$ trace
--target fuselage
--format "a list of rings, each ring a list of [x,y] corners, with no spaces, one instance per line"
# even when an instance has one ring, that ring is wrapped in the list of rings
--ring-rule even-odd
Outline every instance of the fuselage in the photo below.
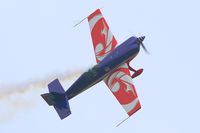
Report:
[[[90,69],[82,74],[71,86],[66,92],[68,99],[70,99],[84,91],[102,80],[109,74],[111,73],[117,68],[121,65],[132,60],[138,53],[140,49],[140,44],[139,46],[138,38],[134,37],[131,37],[117,47],[110,53],[101,61]]]

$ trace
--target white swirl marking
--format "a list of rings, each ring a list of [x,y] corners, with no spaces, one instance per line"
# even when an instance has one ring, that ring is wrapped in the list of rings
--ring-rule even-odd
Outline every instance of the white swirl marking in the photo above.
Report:
[[[113,73],[112,73],[110,77],[108,77],[107,82],[107,83],[109,87],[113,93],[119,91],[121,84],[125,84],[127,86],[124,88],[127,93],[132,92],[136,97],[136,95],[133,89],[132,78],[127,74],[119,70],[120,71],[117,71]],[[127,64],[123,64],[125,65],[122,65],[118,68],[127,68]],[[116,84],[118,85],[115,85]]]
[[[108,30],[106,40],[106,44],[109,45],[112,41],[113,36],[110,30]]]
[[[120,88],[120,84],[121,83],[117,82],[112,86],[111,91],[113,92],[117,92]]]
[[[108,28],[104,22],[104,20],[102,20],[103,25],[103,29],[101,31],[101,35],[104,35],[105,39],[104,41],[105,45],[105,50],[103,55],[98,55],[98,53],[96,53],[96,56],[99,61],[101,61],[109,52],[110,54],[110,52],[112,49],[112,40],[113,36],[111,32]],[[102,51],[104,50],[103,48]],[[97,23],[97,20],[96,21]]]
[[[95,54],[98,55],[103,49],[103,44],[102,43],[98,43],[95,49]]]
[[[98,60],[99,61],[103,60],[103,58],[104,58],[108,55],[106,54],[100,56],[98,55],[96,55],[96,57]]]
[[[96,23],[103,17],[102,14],[97,14],[99,15],[96,15],[92,18],[89,20],[90,29],[91,33]]]
[[[136,99],[131,102],[127,104],[122,105],[125,110],[127,113],[134,109],[138,103],[139,101],[137,97]]]

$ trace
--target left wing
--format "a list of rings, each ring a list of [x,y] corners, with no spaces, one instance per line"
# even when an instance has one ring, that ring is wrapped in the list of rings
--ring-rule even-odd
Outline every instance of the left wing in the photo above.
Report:
[[[114,49],[117,43],[117,42],[115,38],[111,32],[108,25],[101,12],[100,9],[98,9],[86,18],[88,18],[88,20],[89,24],[91,33],[92,40],[93,42],[93,46],[96,58],[97,64],[100,61]]]

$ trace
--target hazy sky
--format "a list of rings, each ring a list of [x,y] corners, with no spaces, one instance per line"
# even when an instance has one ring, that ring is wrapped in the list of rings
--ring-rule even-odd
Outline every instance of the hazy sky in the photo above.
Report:
[[[8,133],[17,132],[24,133],[47,132],[51,133],[60,132],[131,132],[144,133],[148,132],[159,133],[177,133],[200,132],[200,108],[199,101],[200,87],[199,83],[200,79],[200,51],[200,43],[199,39],[200,31],[200,2],[197,0],[170,0],[164,1],[158,0],[144,1],[146,0],[113,1],[102,0],[96,2],[76,0],[71,1],[61,0],[0,0],[0,7],[0,85],[0,129],[2,133]],[[122,108],[103,82],[96,85],[82,94],[70,101],[72,113],[69,117],[61,121],[52,107],[50,107],[41,99],[40,94],[48,91],[42,86],[31,86],[37,81],[48,79],[49,75],[62,74],[72,74],[80,69],[85,70],[95,64],[95,60],[89,27],[87,21],[85,21],[74,29],[73,25],[91,13],[98,8],[102,8],[102,12],[118,42],[121,43],[129,37],[133,35],[137,36],[146,35],[144,43],[151,54],[147,56],[142,49],[135,60],[130,64],[137,69],[143,67],[145,72],[138,78],[133,80],[137,90],[140,101],[143,108],[118,128],[114,127],[127,116]],[[66,90],[77,77],[77,75],[66,82],[61,82]],[[3,97],[1,95],[8,89],[13,90],[14,94]],[[26,86],[21,92],[21,86]]]

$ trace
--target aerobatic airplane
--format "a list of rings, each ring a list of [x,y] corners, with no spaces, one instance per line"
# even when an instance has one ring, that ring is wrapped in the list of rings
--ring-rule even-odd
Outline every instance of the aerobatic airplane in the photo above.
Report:
[[[129,38],[120,45],[116,47],[117,43],[115,38],[111,32],[108,25],[101,12],[99,8],[97,10],[87,17],[88,20],[92,38],[95,56],[96,58],[97,64],[87,71],[82,74],[71,86],[67,91],[65,91],[57,78],[55,80],[48,84],[49,93],[42,94],[43,99],[50,105],[54,106],[54,107],[61,119],[63,119],[71,114],[70,106],[68,101],[79,94],[88,89],[99,82],[103,80],[119,102],[127,113],[130,116],[140,109],[141,107],[135,88],[132,82],[132,78],[135,78],[143,72],[143,69],[135,70],[131,67],[130,68],[129,62],[136,57],[139,52],[141,45],[147,53],[148,52],[143,44],[144,36],[138,38],[133,36]],[[135,72],[131,75],[130,71]]]

